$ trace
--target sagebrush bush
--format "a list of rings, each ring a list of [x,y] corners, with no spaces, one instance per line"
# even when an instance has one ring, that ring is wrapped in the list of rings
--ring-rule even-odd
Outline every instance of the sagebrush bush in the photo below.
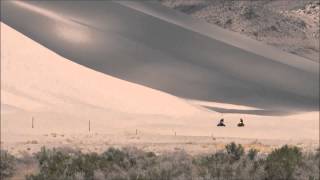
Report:
[[[15,170],[15,157],[4,150],[0,150],[0,179],[4,179],[12,176]]]
[[[228,144],[227,144],[225,148],[226,148],[228,154],[232,156],[235,160],[239,160],[240,158],[244,153],[244,149],[241,144],[236,145],[233,141],[232,143]]]
[[[299,148],[295,147],[290,147],[286,145],[282,147],[271,152],[268,156],[265,163],[265,169],[267,173],[267,178],[271,180],[276,179],[274,180],[283,179],[293,179],[293,174],[297,166],[301,163],[302,157],[302,153]]]
[[[302,157],[301,163],[297,166],[293,174],[293,179],[301,179],[316,180],[320,180],[320,164],[319,152],[308,152],[310,153],[305,153]]]
[[[249,153],[247,154],[249,159],[252,160],[254,160],[256,157],[258,152],[259,151],[255,149],[251,149],[247,152]]]
[[[49,150],[44,148],[35,156],[39,163],[39,173],[27,176],[27,179],[34,180],[94,180],[190,180],[194,179],[199,180],[249,180],[284,179],[319,180],[319,168],[316,163],[319,159],[318,153],[314,153],[302,154],[298,148],[285,146],[275,150],[266,157],[262,156],[257,156],[257,150],[250,149],[245,156],[243,146],[232,143],[227,145],[225,151],[220,151],[212,154],[204,155],[192,156],[184,152],[166,153],[160,155],[156,155],[151,152],[146,152],[133,148],[127,148],[121,149],[110,148],[101,154],[93,153],[83,153],[75,151],[62,151],[55,149]]]
[[[36,175],[31,175],[26,177],[26,179],[31,180],[36,180],[49,179],[47,180],[62,179],[69,180],[74,179],[75,176],[77,171],[78,166],[73,163],[73,161],[75,157],[71,154],[65,153],[61,151],[57,151],[56,149],[51,150],[45,149],[47,148],[42,148],[40,152],[36,154],[36,159],[38,160],[40,172]]]

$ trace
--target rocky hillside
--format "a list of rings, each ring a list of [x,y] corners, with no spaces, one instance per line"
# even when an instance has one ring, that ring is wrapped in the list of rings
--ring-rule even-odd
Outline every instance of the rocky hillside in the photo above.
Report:
[[[252,38],[263,42],[291,53],[319,62],[319,8],[320,2],[317,0],[298,0],[276,1],[272,0],[258,1],[238,1],[232,0],[228,1],[222,0],[160,0],[163,5],[180,11],[196,18],[202,19],[208,22],[219,26],[248,36]]]

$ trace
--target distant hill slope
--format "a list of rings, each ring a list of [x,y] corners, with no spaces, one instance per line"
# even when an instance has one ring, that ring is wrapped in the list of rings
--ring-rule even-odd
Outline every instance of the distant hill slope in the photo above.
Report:
[[[260,1],[216,0],[160,0],[163,5],[177,10],[216,25],[248,36],[252,38],[274,46],[287,52],[291,53],[319,62],[319,30],[320,2],[317,0],[283,0],[279,1],[267,0]]]

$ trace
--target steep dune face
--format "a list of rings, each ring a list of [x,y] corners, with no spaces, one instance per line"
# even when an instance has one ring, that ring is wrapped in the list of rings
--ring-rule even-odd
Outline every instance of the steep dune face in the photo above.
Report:
[[[318,63],[281,52],[220,29],[202,22],[196,21],[182,14],[178,15],[172,11],[153,3],[115,2],[96,1],[92,2],[81,1],[76,3],[60,1],[26,2],[7,1],[3,2],[2,21],[57,53],[73,61],[109,75],[164,91],[174,95],[190,99],[221,102],[250,106],[268,110],[279,110],[291,112],[318,110],[319,93],[318,74]]]
[[[178,116],[188,116],[202,112],[201,111],[178,98],[159,91],[114,78],[81,66],[61,57],[38,44],[7,26],[1,23],[1,103],[11,110],[13,106],[21,110],[37,112],[60,109],[61,110],[67,107],[72,106],[81,105],[112,112],[113,111],[127,113],[169,116],[173,117]],[[80,109],[75,113],[82,113]]]
[[[180,98],[152,89],[103,74],[82,66],[60,56],[37,43],[1,22],[1,137],[6,141],[14,141],[26,138],[31,134],[44,134],[52,132],[71,133],[87,133],[89,119],[91,124],[91,131],[101,133],[134,132],[136,128],[145,132],[165,132],[177,127],[184,128],[185,133],[195,127],[191,124],[200,122],[207,124],[214,113],[192,105]],[[34,119],[35,129],[31,128],[31,119]],[[202,131],[200,127],[198,133]]]

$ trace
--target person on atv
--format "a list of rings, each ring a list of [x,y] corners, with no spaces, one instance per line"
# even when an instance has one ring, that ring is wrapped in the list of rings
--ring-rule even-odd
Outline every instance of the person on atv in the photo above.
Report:
[[[224,127],[225,126],[224,121],[223,117],[217,125],[218,126],[223,126]]]
[[[236,125],[239,127],[244,127],[245,126],[243,122],[243,119],[241,118],[239,123]]]

